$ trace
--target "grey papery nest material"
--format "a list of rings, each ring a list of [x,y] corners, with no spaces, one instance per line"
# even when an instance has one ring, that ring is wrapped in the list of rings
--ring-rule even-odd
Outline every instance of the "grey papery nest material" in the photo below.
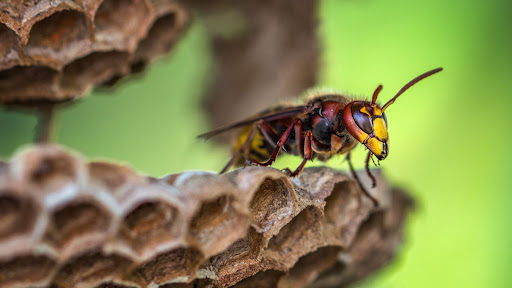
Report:
[[[97,85],[109,84],[131,73],[140,71],[151,59],[168,51],[173,45],[186,26],[190,17],[188,11],[175,0],[40,0],[38,1],[1,1],[0,6],[0,103],[30,104],[41,101],[60,102],[82,96]]]
[[[180,173],[157,179],[138,174],[126,166],[105,162],[87,162],[77,154],[52,145],[42,145],[24,149],[8,163],[0,162],[0,287],[160,287],[224,287],[235,285],[242,287],[340,287],[361,279],[385,264],[392,258],[401,242],[404,220],[413,202],[400,190],[388,186],[380,175],[377,188],[372,190],[380,205],[378,209],[364,196],[356,182],[345,173],[323,167],[305,169],[298,178],[290,179],[274,168],[252,167],[244,168],[222,175],[201,171]]]

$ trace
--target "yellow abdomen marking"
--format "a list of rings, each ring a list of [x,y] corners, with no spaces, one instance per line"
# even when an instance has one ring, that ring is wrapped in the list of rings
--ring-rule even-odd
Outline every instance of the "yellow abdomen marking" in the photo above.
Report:
[[[255,158],[257,160],[263,160],[259,158],[263,157],[262,156],[266,157],[270,157],[270,153],[265,147],[265,138],[256,127],[251,126],[246,128],[241,132],[239,136],[235,141],[235,143],[233,147],[233,151],[239,151],[244,144],[247,140],[252,129],[256,129],[252,140],[250,144],[249,154],[251,158]]]

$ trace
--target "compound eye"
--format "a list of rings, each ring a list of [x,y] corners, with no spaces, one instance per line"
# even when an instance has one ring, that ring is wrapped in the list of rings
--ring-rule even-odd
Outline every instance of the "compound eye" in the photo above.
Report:
[[[367,114],[360,111],[363,106],[362,104],[358,103],[353,105],[352,109],[352,113],[354,120],[359,127],[361,129],[368,134],[374,133],[373,132],[373,128],[372,121],[371,117]]]

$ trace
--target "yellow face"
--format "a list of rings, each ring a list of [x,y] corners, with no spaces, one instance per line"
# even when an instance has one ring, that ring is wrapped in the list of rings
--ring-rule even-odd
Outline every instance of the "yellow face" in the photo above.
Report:
[[[423,79],[439,72],[444,68],[436,68],[420,75],[415,78],[402,87],[397,94],[381,107],[376,104],[377,97],[384,86],[379,85],[373,93],[371,102],[363,101],[355,101],[348,104],[344,107],[342,117],[345,127],[352,136],[367,147],[379,160],[383,160],[388,156],[389,150],[389,141],[387,129],[387,121],[384,112],[388,107],[394,103],[396,99],[412,86]]]
[[[350,134],[367,147],[380,161],[387,157],[389,150],[389,143],[386,117],[381,108],[375,104],[373,105],[366,102],[354,102],[347,106],[347,111],[344,111],[344,120],[346,127]]]

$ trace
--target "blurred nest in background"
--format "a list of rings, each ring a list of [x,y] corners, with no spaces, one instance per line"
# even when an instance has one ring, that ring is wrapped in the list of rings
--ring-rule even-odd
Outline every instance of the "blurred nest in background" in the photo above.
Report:
[[[169,51],[188,23],[189,13],[183,5],[171,0],[152,1],[144,0],[43,0],[39,1],[3,1],[0,6],[0,101],[5,104],[29,105],[33,102],[59,102],[83,96],[97,85],[110,84],[121,78],[134,72],[138,72],[153,58]]]

